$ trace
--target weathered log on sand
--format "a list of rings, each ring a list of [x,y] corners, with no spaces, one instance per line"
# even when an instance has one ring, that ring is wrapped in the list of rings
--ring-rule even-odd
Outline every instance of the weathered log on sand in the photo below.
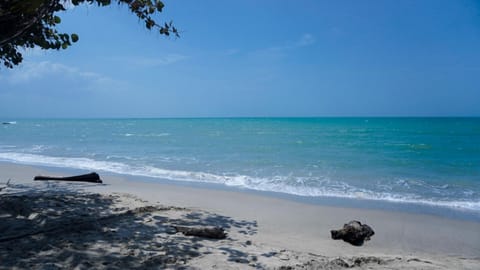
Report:
[[[331,230],[331,237],[336,240],[341,239],[353,245],[358,246],[363,245],[364,241],[370,240],[370,237],[374,235],[373,229],[369,226],[358,221],[350,221],[349,223],[345,224],[343,228],[338,230]]]
[[[67,181],[84,182],[99,183],[103,183],[98,174],[94,172],[91,173],[82,175],[71,176],[67,177],[62,177],[42,176],[35,176],[34,179],[36,181],[46,181],[50,180],[61,181]]]
[[[227,235],[223,228],[219,227],[191,227],[177,226],[173,226],[177,232],[180,232],[187,236],[195,236],[207,238],[218,239],[225,239]]]

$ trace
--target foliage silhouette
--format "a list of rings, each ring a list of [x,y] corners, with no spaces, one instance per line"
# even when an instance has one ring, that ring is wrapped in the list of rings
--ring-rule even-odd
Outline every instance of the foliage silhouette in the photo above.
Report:
[[[5,0],[0,2],[0,62],[8,68],[12,68],[22,62],[23,58],[20,48],[32,48],[37,46],[46,50],[51,49],[58,50],[67,48],[79,40],[79,36],[76,34],[59,33],[56,28],[61,22],[61,18],[56,14],[65,10],[70,5],[77,6],[84,3],[93,4],[102,7],[111,5],[112,0],[31,0],[27,1],[23,0]],[[154,17],[163,11],[164,5],[162,1],[158,0],[114,0],[118,5],[126,5],[132,13],[145,23],[145,27],[150,30],[155,28],[161,35],[168,36],[173,35],[178,37],[179,33],[172,23],[159,23]]]

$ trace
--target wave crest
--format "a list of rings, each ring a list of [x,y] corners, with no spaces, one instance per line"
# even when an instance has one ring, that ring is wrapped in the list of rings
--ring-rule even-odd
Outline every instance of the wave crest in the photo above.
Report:
[[[321,185],[317,187],[309,187],[305,185],[290,185],[286,184],[286,177],[280,176],[276,176],[269,178],[254,177],[243,175],[225,175],[196,171],[171,170],[149,166],[134,166],[119,162],[107,161],[100,161],[87,158],[55,157],[33,154],[8,152],[6,153],[0,153],[0,160],[17,163],[33,165],[79,169],[101,171],[136,176],[141,176],[162,179],[181,181],[199,182],[221,184],[229,186],[246,188],[254,190],[273,192],[278,192],[300,196],[317,197],[330,197],[384,201],[399,203],[406,203],[421,204],[459,209],[464,210],[480,211],[480,201],[444,200],[437,200],[426,198],[422,198],[414,194],[403,194],[384,192],[377,192],[356,187],[343,182],[333,181],[329,179],[320,180]],[[296,182],[303,182],[300,178]]]

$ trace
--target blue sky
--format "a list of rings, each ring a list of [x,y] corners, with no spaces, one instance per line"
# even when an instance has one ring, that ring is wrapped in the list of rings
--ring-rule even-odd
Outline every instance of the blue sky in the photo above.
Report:
[[[166,38],[148,30],[125,8],[115,5],[104,8],[89,6],[78,7],[59,14],[62,18],[61,30],[80,35],[80,41],[67,50],[57,51],[28,50],[25,54],[24,64],[12,70],[0,69],[0,118],[34,117],[168,117],[333,116],[480,116],[480,3],[474,0],[334,1],[300,0],[231,1],[165,0],[165,11],[158,19],[162,21],[173,21],[182,32],[180,39]]]

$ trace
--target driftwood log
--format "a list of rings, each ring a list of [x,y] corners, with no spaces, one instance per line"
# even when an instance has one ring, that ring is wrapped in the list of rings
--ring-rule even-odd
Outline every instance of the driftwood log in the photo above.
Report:
[[[364,241],[370,240],[370,237],[374,235],[373,229],[369,226],[358,221],[350,221],[349,223],[345,224],[342,229],[336,230],[331,230],[331,237],[336,240],[341,239],[353,245],[358,246],[363,245]]]
[[[225,239],[227,235],[223,228],[219,227],[191,227],[177,226],[173,226],[177,233],[180,232],[187,236],[195,236],[214,239]]]
[[[36,181],[46,181],[50,180],[61,181],[65,181],[84,182],[99,183],[103,183],[98,174],[94,172],[92,172],[92,173],[80,175],[65,177],[42,176],[35,176],[34,179]]]

